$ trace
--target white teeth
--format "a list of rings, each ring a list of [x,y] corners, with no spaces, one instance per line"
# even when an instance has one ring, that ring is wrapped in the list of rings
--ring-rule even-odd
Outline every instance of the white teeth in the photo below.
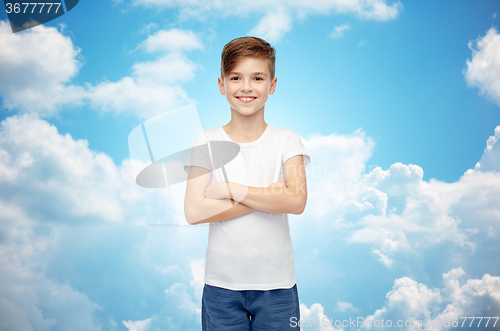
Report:
[[[255,98],[244,97],[240,97],[240,101],[241,100],[245,102],[247,102],[252,100]]]

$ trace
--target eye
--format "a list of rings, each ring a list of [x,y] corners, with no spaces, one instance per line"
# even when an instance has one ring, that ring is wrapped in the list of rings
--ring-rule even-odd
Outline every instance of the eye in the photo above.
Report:
[[[263,78],[259,77],[254,78],[257,80],[263,80]]]
[[[240,78],[236,76],[233,77],[229,79],[232,80],[237,80]]]

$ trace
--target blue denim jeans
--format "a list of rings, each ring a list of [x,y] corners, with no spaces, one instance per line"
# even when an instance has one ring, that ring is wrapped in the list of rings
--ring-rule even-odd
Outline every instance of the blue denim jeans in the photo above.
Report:
[[[295,317],[294,321],[300,320],[299,302],[296,283],[292,288],[286,289],[277,289],[264,291],[258,290],[249,290],[237,291],[213,286],[206,284],[204,286],[202,300],[202,331],[280,331],[290,330],[299,331],[296,327],[291,327],[291,318]]]

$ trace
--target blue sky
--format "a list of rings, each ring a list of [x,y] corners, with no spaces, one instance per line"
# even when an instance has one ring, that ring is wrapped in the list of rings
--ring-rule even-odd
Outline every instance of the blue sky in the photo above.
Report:
[[[500,316],[500,267],[497,258],[500,248],[500,42],[498,1],[437,1],[341,0],[253,2],[251,6],[229,1],[116,0],[112,1],[81,1],[70,13],[32,30],[12,34],[5,12],[0,12],[0,224],[0,302],[0,330],[198,330],[203,268],[207,227],[172,228],[147,226],[155,222],[169,223],[176,212],[168,190],[147,190],[135,185],[128,154],[128,133],[142,121],[176,107],[195,102],[204,130],[226,124],[230,119],[229,106],[217,87],[222,47],[232,38],[255,34],[270,41],[277,50],[276,74],[278,81],[276,93],[267,100],[265,122],[300,133],[311,156],[308,178],[309,196],[305,213],[289,217],[295,252],[298,286],[303,318],[365,318],[443,320],[469,316]],[[339,172],[320,173],[323,164]],[[438,323],[437,331],[450,329]]]

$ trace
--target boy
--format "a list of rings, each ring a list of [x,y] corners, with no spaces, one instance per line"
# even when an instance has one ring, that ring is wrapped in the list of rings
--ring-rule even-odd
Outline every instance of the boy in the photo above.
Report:
[[[224,46],[221,58],[221,76],[218,81],[221,94],[225,95],[231,107],[231,121],[226,125],[199,133],[194,146],[208,146],[208,153],[191,154],[184,166],[188,174],[185,202],[185,215],[190,224],[210,223],[205,265],[205,281],[202,300],[202,330],[235,331],[253,330],[272,331],[295,330],[291,325],[291,318],[300,319],[298,294],[295,279],[295,268],[287,214],[301,214],[305,208],[307,197],[305,168],[311,161],[297,133],[286,129],[279,129],[264,122],[264,107],[269,94],[273,94],[276,88],[275,65],[275,53],[273,47],[259,37],[241,37],[233,40]],[[222,167],[214,167],[214,146],[209,143],[219,141],[231,142],[240,146],[237,157]]]

